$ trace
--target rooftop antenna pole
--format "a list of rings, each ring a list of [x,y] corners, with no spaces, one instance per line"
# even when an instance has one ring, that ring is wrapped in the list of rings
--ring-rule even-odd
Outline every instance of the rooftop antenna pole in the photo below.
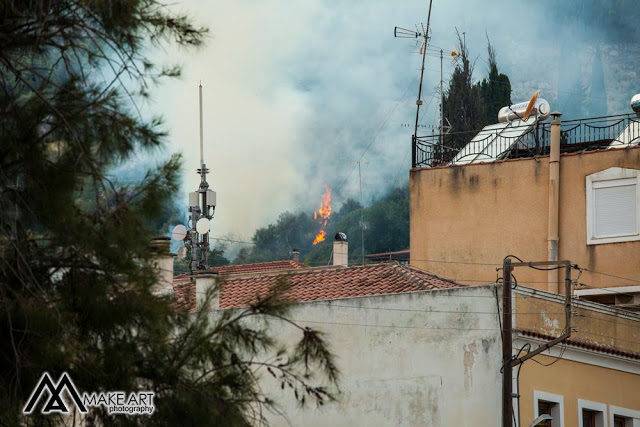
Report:
[[[199,115],[200,137],[200,159],[201,167],[198,171],[201,176],[201,182],[198,191],[200,193],[202,217],[210,220],[211,216],[209,212],[209,209],[211,202],[207,200],[209,186],[207,182],[206,177],[208,170],[204,162],[203,149],[203,113],[202,90],[202,85],[200,82],[199,89]],[[205,233],[200,233],[202,236],[202,240],[200,243],[199,264],[199,268],[203,270],[208,270],[209,235],[208,226]]]
[[[423,39],[422,62],[419,87],[418,93],[418,97],[416,103],[417,107],[416,111],[416,115],[414,131],[414,141],[417,137],[417,131],[419,119],[419,113],[420,107],[422,103],[421,96],[423,83],[423,79],[425,67],[425,63],[426,57],[430,26],[430,20],[432,5],[433,0],[430,0],[429,5],[427,24],[425,33],[422,35],[424,40]]]
[[[199,90],[199,119],[200,141],[200,164],[202,165],[204,164],[203,153],[203,114],[202,91],[202,85],[200,81]]]

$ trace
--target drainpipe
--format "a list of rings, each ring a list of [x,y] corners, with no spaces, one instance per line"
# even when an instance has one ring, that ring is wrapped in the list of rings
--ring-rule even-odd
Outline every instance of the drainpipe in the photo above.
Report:
[[[558,260],[559,229],[559,202],[560,180],[560,167],[559,163],[560,157],[561,113],[554,112],[550,114],[552,118],[551,125],[549,168],[549,200],[548,204],[549,208],[548,219],[548,260],[553,262]],[[558,270],[549,270],[547,280],[548,291],[554,293],[559,293],[558,284]]]

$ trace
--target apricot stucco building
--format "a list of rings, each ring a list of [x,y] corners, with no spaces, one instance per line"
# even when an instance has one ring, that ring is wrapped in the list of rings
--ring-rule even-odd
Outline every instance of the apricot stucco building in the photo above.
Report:
[[[521,365],[513,373],[515,425],[526,425],[541,414],[548,414],[553,418],[545,426],[640,426],[640,317],[636,312],[640,307],[640,149],[637,145],[640,125],[634,115],[562,123],[557,113],[549,123],[517,122],[488,126],[449,162],[435,161],[444,149],[420,140],[414,141],[414,163],[410,175],[410,264],[467,285],[498,282],[505,257],[512,254],[525,261],[567,260],[575,266],[570,279],[570,328],[566,323],[562,281],[558,270],[519,268],[513,274],[513,357],[526,354],[569,331],[571,337]]]

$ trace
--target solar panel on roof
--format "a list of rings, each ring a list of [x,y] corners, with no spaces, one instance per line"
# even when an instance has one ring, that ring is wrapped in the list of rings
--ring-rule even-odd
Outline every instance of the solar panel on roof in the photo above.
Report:
[[[530,117],[527,121],[517,120],[506,123],[498,123],[486,126],[464,147],[458,153],[453,159],[452,164],[467,164],[497,160],[501,158],[517,144],[519,139],[533,128],[536,123],[536,117]]]
[[[629,120],[629,124],[627,126],[613,141],[608,148],[614,148],[625,147],[633,145],[640,145],[640,121],[634,120]]]

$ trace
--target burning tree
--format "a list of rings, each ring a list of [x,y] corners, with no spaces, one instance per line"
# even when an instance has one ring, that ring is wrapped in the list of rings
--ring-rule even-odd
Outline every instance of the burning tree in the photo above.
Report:
[[[314,246],[326,239],[326,228],[328,224],[328,221],[331,215],[331,189],[325,184],[325,192],[322,196],[321,206],[318,210],[313,213],[313,219],[320,224],[320,230],[316,235],[312,244]]]

